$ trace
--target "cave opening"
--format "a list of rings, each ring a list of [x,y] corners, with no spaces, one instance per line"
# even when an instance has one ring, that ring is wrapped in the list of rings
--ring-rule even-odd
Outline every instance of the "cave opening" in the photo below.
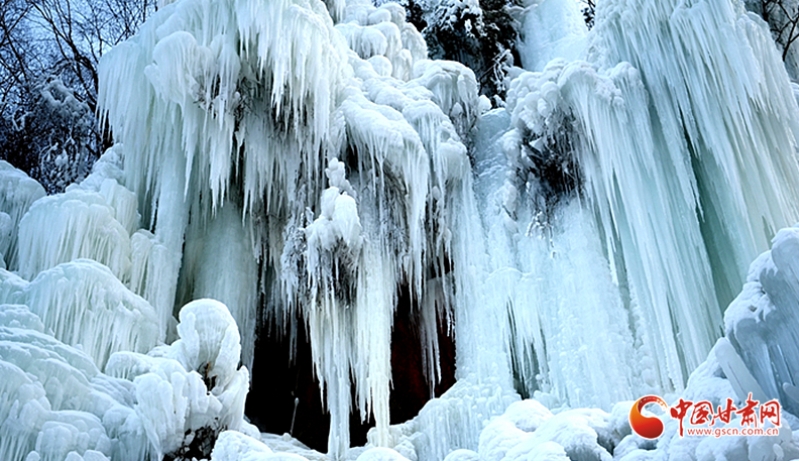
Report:
[[[311,448],[323,453],[327,451],[330,417],[325,408],[318,381],[313,375],[311,347],[304,329],[298,327],[293,361],[290,359],[292,346],[289,335],[276,334],[274,326],[262,323],[256,339],[250,391],[247,398],[245,412],[251,423],[257,426],[261,432],[281,435],[287,433]],[[441,377],[432,390],[424,369],[421,335],[417,314],[407,287],[400,290],[395,311],[391,343],[392,389],[390,400],[391,424],[398,424],[413,418],[432,396],[438,397],[455,383],[455,344],[451,332],[440,318],[438,322],[439,357]],[[373,420],[362,422],[357,407],[350,412],[350,446],[362,446],[366,444],[368,430],[375,425]]]

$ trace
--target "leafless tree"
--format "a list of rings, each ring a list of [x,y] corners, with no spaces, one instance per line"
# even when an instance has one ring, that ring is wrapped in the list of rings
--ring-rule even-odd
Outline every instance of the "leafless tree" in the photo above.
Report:
[[[24,0],[29,6],[32,25],[48,35],[57,68],[68,70],[92,110],[96,110],[97,67],[100,57],[112,47],[134,34],[140,25],[155,8],[155,0]]]
[[[97,67],[101,56],[115,45],[133,35],[156,7],[155,0],[0,0],[0,156],[44,182],[55,174],[42,168],[53,168],[52,158],[60,156],[58,165],[71,172],[86,170],[63,164],[72,160],[76,152],[83,152],[76,161],[84,161],[87,154],[92,162],[107,145],[109,138],[103,138],[96,122],[98,76]],[[55,192],[68,182],[60,178],[58,186],[45,187]],[[67,154],[55,154],[66,150],[65,146],[72,146]],[[73,117],[66,113],[69,107],[76,113]],[[74,122],[80,126],[63,126]]]
[[[786,60],[791,46],[799,37],[799,3],[785,0],[761,0],[761,14],[763,18],[769,25],[775,40],[782,49],[782,59]]]

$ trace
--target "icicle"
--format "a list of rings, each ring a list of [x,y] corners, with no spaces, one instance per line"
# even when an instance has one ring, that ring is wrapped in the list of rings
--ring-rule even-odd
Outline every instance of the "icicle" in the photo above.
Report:
[[[672,187],[686,195],[698,196],[702,232],[710,259],[719,302],[723,305],[731,300],[742,282],[747,265],[758,253],[767,249],[769,240],[778,228],[792,224],[799,214],[799,170],[796,163],[797,108],[785,70],[766,25],[747,16],[739,2],[699,1],[687,3],[672,1],[652,3],[635,0],[613,0],[598,7],[594,39],[596,60],[607,69],[624,60],[639,69],[642,82],[650,95],[650,116],[659,121],[652,129],[656,147],[678,168],[693,168],[696,180],[682,175]],[[632,10],[641,12],[635,20],[624,12]]]
[[[569,140],[584,178],[589,205],[594,206],[599,214],[601,234],[609,256],[616,264],[615,277],[628,277],[630,293],[625,301],[629,314],[617,309],[616,317],[641,316],[640,323],[628,326],[659,361],[652,385],[666,389],[681,389],[688,372],[701,362],[718,333],[720,316],[696,210],[698,206],[692,189],[693,173],[685,163],[659,155],[646,113],[648,99],[636,72],[627,65],[621,65],[600,76],[590,65],[555,61],[541,74],[524,73],[514,81],[509,95],[509,106],[513,111],[512,120],[522,138],[529,136],[539,144],[532,153],[545,148],[542,144],[558,137],[557,130],[572,130],[576,139]],[[606,285],[611,289],[609,280],[596,286]],[[510,146],[519,141],[509,138]],[[602,241],[596,233],[593,241]]]

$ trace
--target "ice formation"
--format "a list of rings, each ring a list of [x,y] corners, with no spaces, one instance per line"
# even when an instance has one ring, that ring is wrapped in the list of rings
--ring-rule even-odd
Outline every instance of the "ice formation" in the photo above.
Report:
[[[742,291],[725,312],[725,330],[730,342],[754,376],[760,388],[762,397],[779,399],[785,409],[793,414],[799,413],[799,396],[796,379],[796,362],[797,330],[791,326],[797,322],[795,309],[798,283],[799,233],[797,228],[787,228],[779,231],[774,240],[772,249],[758,257],[752,264]]]
[[[185,1],[165,5],[136,37],[103,59],[100,101],[125,155],[124,184],[137,192],[146,233],[132,235],[131,287],[164,313],[173,295],[184,301],[203,295],[229,303],[243,332],[245,363],[250,363],[258,301],[265,296],[269,318],[291,334],[299,320],[308,327],[316,370],[334,421],[329,450],[339,456],[347,449],[351,375],[356,385],[355,399],[364,419],[373,413],[384,445],[387,441],[391,327],[397,290],[405,283],[419,300],[428,289],[428,272],[444,273],[456,198],[468,190],[468,159],[461,139],[486,106],[479,97],[473,72],[459,64],[426,61],[424,41],[404,19],[404,9],[393,3],[377,8],[368,3],[350,2],[338,13],[336,26],[321,2],[241,2],[232,7],[223,2]],[[437,323],[451,307],[441,298],[421,305],[431,382],[436,379]],[[164,113],[170,122],[155,124],[143,134],[140,120]],[[158,296],[149,293],[151,283],[158,283]],[[224,271],[211,267],[223,258]],[[153,262],[155,247],[163,248]]]
[[[79,349],[55,339],[41,319],[24,305],[0,304],[0,367],[3,371],[0,413],[3,417],[0,456],[10,460],[130,460],[161,459],[165,453],[176,457],[181,446],[201,450],[204,436],[207,444],[212,445],[212,434],[228,429],[257,434],[243,419],[243,406],[249,385],[247,368],[238,368],[240,344],[235,322],[224,305],[216,301],[200,300],[186,305],[181,311],[181,322],[177,327],[180,338],[171,345],[155,347],[146,355],[126,351],[113,354],[103,374],[95,364],[95,360]],[[117,323],[135,332],[135,324],[118,315]]]
[[[375,6],[367,0],[165,0],[136,36],[107,54],[101,61],[99,103],[116,141],[84,181],[53,197],[6,163],[0,163],[0,366],[8,379],[0,383],[0,458],[17,460],[188,459],[411,461],[513,461],[517,459],[701,459],[718,456],[770,459],[799,455],[788,431],[777,438],[697,443],[676,437],[672,426],[655,447],[631,435],[625,417],[631,399],[647,393],[720,399],[724,393],[779,398],[789,415],[798,411],[796,319],[789,308],[797,303],[799,239],[796,229],[777,231],[799,217],[799,168],[796,161],[799,108],[766,26],[733,1],[602,0],[593,30],[587,32],[574,2],[533,0],[522,10],[521,66],[510,71],[506,106],[490,111],[472,70],[459,63],[428,60],[425,41],[396,2]],[[294,339],[301,328],[309,339],[314,372],[332,421],[326,456],[291,441],[260,434],[242,418],[259,319]],[[455,336],[458,383],[405,424],[389,425],[392,326],[399,293],[408,293],[422,342],[424,365],[431,390],[440,376],[438,331]],[[348,429],[352,410],[375,421],[368,447],[351,449]],[[743,269],[774,237],[773,249],[754,262],[747,280]],[[743,283],[744,291],[721,316]]]
[[[192,449],[208,455],[217,434],[227,429],[247,431],[243,418],[244,402],[249,386],[249,375],[247,369],[238,367],[241,347],[239,334],[235,321],[224,304],[212,300],[198,300],[185,305],[180,312],[180,322],[177,326],[178,339],[170,345],[156,347],[146,355],[123,351],[113,356],[106,367],[107,375],[132,381],[135,387],[135,409],[149,441],[156,451],[159,459],[165,454],[190,456]]]
[[[0,250],[5,267],[12,270],[17,268],[18,262],[17,254],[18,250],[18,228],[20,220],[34,202],[45,195],[44,188],[34,180],[4,161],[0,161],[0,178],[2,189],[0,193],[0,209],[3,213],[0,217],[2,236],[0,243]]]
[[[743,267],[765,248],[776,229],[791,224],[797,214],[796,107],[786,75],[764,25],[730,2],[646,2],[606,1],[602,2],[582,60],[554,59],[536,72],[521,72],[510,85],[506,115],[495,115],[494,125],[509,123],[511,130],[490,149],[506,151],[508,161],[489,156],[484,163],[486,194],[496,194],[483,205],[488,222],[509,246],[512,258],[497,262],[495,273],[506,280],[538,274],[547,263],[566,272],[555,277],[554,300],[526,309],[512,309],[517,351],[534,349],[534,357],[514,357],[525,381],[574,405],[600,404],[630,398],[648,389],[660,391],[681,390],[690,372],[702,362],[721,331],[721,312],[743,281]],[[526,221],[528,230],[550,241],[551,261],[525,265],[530,240],[516,237]],[[555,55],[571,59],[579,27],[551,26],[547,42],[565,44]],[[604,320],[594,312],[569,314],[571,309],[582,304],[603,306]],[[597,326],[606,333],[595,347],[580,348]],[[597,354],[617,362],[599,369],[583,351]],[[561,343],[560,326],[570,324],[576,343]],[[534,18],[555,6],[537,1],[530,13]],[[535,36],[525,41],[531,59],[537,60]],[[576,232],[583,249],[568,246],[569,232]],[[589,394],[580,395],[585,377],[592,378]],[[510,169],[511,179],[502,181],[497,168]],[[546,320],[560,316],[553,331],[547,331]],[[582,264],[593,267],[590,276],[576,268]],[[570,274],[580,273],[577,285],[569,286]],[[535,293],[546,293],[550,278]],[[575,17],[558,10],[555,17]],[[572,302],[566,293],[578,293]],[[626,11],[643,11],[631,17]]]

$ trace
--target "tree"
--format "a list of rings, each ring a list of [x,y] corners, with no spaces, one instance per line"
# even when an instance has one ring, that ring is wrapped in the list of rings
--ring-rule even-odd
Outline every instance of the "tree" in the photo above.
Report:
[[[113,46],[133,35],[139,26],[155,8],[155,0],[0,0],[0,115],[0,156],[41,182],[50,193],[57,192],[73,181],[80,180],[89,170],[92,163],[110,143],[110,135],[103,136],[96,119],[98,79],[97,66],[101,56]]]
[[[783,62],[787,60],[789,55],[789,51],[792,45],[799,37],[799,3],[785,0],[761,0],[759,13],[769,25],[773,36],[775,40],[781,49]]]
[[[593,27],[594,23],[596,3],[595,0],[580,0],[581,5],[581,10],[584,19],[589,29]]]
[[[505,77],[509,68],[519,61],[514,58],[518,36],[518,22],[512,14],[519,6],[515,0],[443,0],[434,7],[424,3],[409,1],[406,9],[409,15],[408,19],[421,29],[428,46],[428,51],[431,59],[443,59],[461,62],[473,70],[481,86],[481,94],[488,96],[495,105],[505,96]]]

